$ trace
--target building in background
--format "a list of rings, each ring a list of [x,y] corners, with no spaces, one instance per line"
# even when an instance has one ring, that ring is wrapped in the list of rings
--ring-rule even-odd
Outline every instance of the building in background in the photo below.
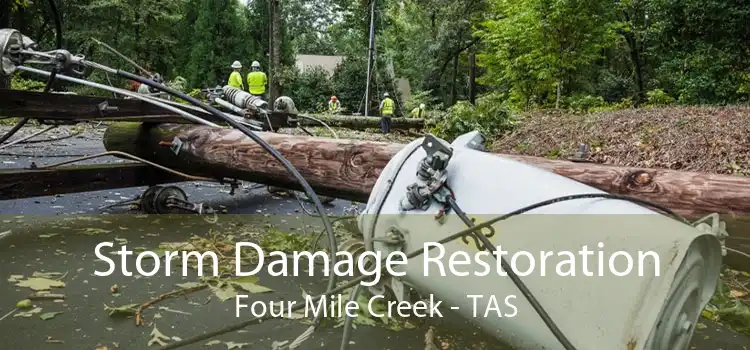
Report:
[[[332,76],[336,68],[346,57],[342,56],[305,55],[304,55],[296,55],[296,67],[302,72],[316,67],[320,67],[330,75],[328,76]],[[403,101],[408,101],[411,97],[410,82],[406,79],[396,78],[396,87],[401,94]],[[392,62],[389,62],[387,69],[388,72],[393,75],[394,71]]]

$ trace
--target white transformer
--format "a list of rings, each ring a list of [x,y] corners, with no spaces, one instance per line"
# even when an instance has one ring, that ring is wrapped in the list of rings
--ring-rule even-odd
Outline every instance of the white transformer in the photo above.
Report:
[[[618,199],[587,198],[565,201],[542,207],[494,224],[491,231],[485,231],[494,245],[502,247],[506,261],[515,263],[521,279],[562,332],[578,350],[620,349],[625,350],[683,350],[687,348],[701,313],[715,291],[720,271],[722,252],[720,241],[715,235],[629,201]],[[485,152],[481,148],[482,136],[475,132],[460,136],[451,146],[439,139],[419,139],[409,144],[391,160],[378,179],[359,221],[367,249],[387,254],[395,251],[412,252],[467,228],[467,224],[451,211],[440,220],[435,218],[446,206],[434,196],[424,205],[409,205],[409,198],[419,197],[420,190],[412,184],[421,183],[417,176],[428,150],[447,146],[452,153],[441,179],[454,197],[459,208],[478,223],[539,202],[563,196],[604,192],[545,170]],[[398,299],[405,300],[409,286],[426,298],[428,294],[516,349],[564,349],[510,278],[502,275],[491,254],[481,256],[482,246],[470,237],[445,243],[442,251],[436,248],[395,269],[406,274],[385,282]],[[583,263],[583,246],[592,252],[587,263]],[[557,265],[563,261],[570,261],[572,254],[578,266]],[[435,188],[421,186],[423,192],[434,192]],[[381,285],[372,290],[383,291]]]

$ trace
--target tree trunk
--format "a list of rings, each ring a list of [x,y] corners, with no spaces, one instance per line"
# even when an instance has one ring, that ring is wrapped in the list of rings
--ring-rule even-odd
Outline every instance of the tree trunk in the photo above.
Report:
[[[269,80],[269,102],[272,103],[279,95],[280,87],[276,75],[280,68],[281,47],[280,16],[280,8],[278,0],[269,0],[270,11],[271,41],[270,59]]]
[[[163,124],[150,126],[134,123],[117,123],[110,126],[104,137],[105,149],[127,152],[171,167],[200,175],[227,177],[300,189],[281,166],[259,146],[237,130],[190,125]],[[578,163],[525,156],[499,155],[539,167],[610,193],[635,196],[664,206],[692,218],[715,212],[737,215],[750,215],[750,178],[659,169],[643,169],[608,166],[590,163]],[[405,145],[380,142],[303,137],[261,132],[262,137],[292,162],[312,185],[324,194],[357,201],[366,201],[370,191],[382,170],[393,155]],[[187,143],[177,156],[162,143],[170,143],[176,137]]]
[[[315,118],[320,120],[332,127],[338,127],[359,130],[364,130],[370,128],[380,128],[380,117],[349,116],[329,115],[316,115]],[[409,129],[422,129],[425,125],[425,120],[418,118],[392,118],[392,123],[391,128],[404,130]],[[321,124],[313,120],[298,118],[300,125],[305,126],[322,126]]]
[[[451,106],[455,104],[457,100],[457,89],[458,69],[458,65],[460,53],[454,57],[453,66],[452,82],[451,87],[450,104]]]
[[[468,94],[469,100],[471,104],[476,104],[476,50],[472,46],[469,50],[469,65],[468,88]]]

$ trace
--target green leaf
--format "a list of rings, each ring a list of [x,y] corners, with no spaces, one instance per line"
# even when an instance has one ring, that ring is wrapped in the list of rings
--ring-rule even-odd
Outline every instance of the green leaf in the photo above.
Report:
[[[212,292],[223,302],[233,298],[237,296],[236,290],[229,284],[222,283],[218,286],[211,287]]]
[[[25,312],[21,312],[14,314],[14,317],[25,317],[27,318],[39,313],[42,311],[42,310],[43,309],[38,307],[31,310]]]
[[[83,230],[79,233],[86,235],[91,236],[104,233],[109,233],[113,231],[109,230],[106,230],[98,228],[87,228]]]
[[[62,314],[64,312],[48,312],[43,314],[42,314],[39,316],[41,320],[49,320],[56,317],[58,314]]]
[[[245,347],[246,346],[250,344],[248,343],[240,343],[230,342],[226,342],[225,345],[227,346],[227,350],[240,349]]]
[[[256,284],[259,279],[257,276],[246,276],[244,277],[238,277],[231,280],[230,281],[231,284],[244,290],[250,293],[256,294],[263,293],[273,292],[273,290],[269,288]]]
[[[36,291],[49,290],[52,288],[60,288],[65,287],[65,283],[61,281],[44,278],[37,278],[33,277],[25,280],[22,280],[17,283],[16,286],[30,288]]]
[[[109,307],[105,303],[104,308],[109,314],[111,316],[134,315],[136,312],[139,304],[129,304],[117,307]]]
[[[205,284],[197,282],[185,282],[187,283],[176,284],[176,286],[182,289],[188,289],[197,288]]]
[[[30,299],[25,299],[18,302],[17,301],[16,308],[25,309],[31,308],[33,305]]]
[[[167,340],[168,342],[171,338],[165,335],[158,330],[154,324],[154,328],[150,334],[151,338],[148,343],[148,346],[153,346],[151,345],[158,344],[159,346],[163,346],[167,345]]]

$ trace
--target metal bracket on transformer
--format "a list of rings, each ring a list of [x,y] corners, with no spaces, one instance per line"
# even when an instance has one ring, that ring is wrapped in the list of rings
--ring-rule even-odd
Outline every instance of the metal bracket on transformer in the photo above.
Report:
[[[407,187],[407,193],[400,203],[400,209],[402,212],[414,209],[425,210],[429,207],[431,198],[441,203],[445,203],[447,199],[451,194],[449,190],[444,186],[447,179],[447,166],[453,154],[451,146],[445,141],[438,138],[429,133],[424,139],[422,146],[426,152],[426,156],[422,160],[417,171],[417,181]]]
[[[726,229],[726,222],[722,221],[718,213],[713,213],[703,218],[692,223],[694,227],[702,232],[713,235],[717,237],[721,245],[722,252],[722,256],[727,256],[726,239],[729,235]]]

